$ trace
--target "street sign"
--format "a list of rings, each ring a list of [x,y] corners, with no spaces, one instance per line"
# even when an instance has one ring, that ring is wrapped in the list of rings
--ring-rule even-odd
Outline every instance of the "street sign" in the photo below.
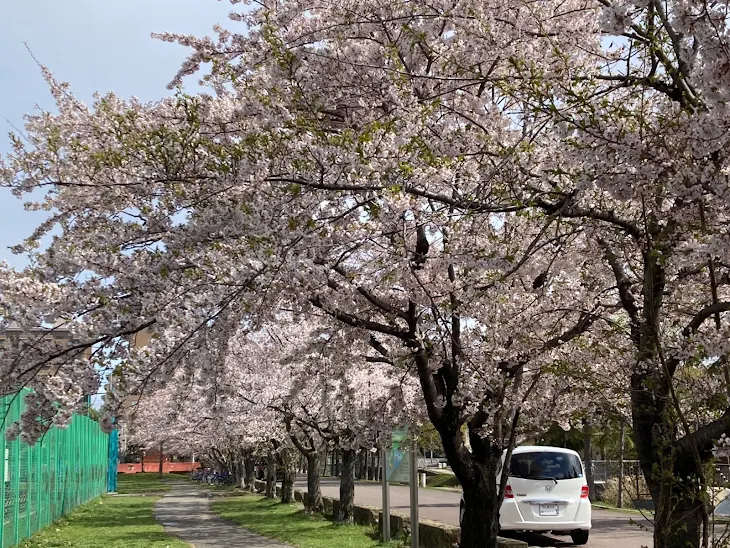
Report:
[[[391,449],[387,452],[386,463],[386,481],[409,484],[410,480],[410,467],[411,453],[409,449],[408,434],[407,430],[397,430],[392,432],[391,438],[392,442]]]

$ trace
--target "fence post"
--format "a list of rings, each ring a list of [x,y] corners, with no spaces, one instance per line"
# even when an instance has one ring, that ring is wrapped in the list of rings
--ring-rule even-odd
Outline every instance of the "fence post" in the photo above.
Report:
[[[117,493],[117,477],[118,445],[118,431],[116,428],[109,435],[108,465],[107,484],[107,491],[110,493]]]
[[[43,446],[45,442],[45,436],[37,443],[37,449],[35,467],[35,498],[36,530],[43,528],[42,511],[42,504],[43,490],[42,473],[43,451]]]
[[[20,444],[20,440],[17,439],[11,443],[11,464],[13,469],[11,473],[11,500],[14,500],[13,509],[13,517],[11,518],[14,524],[13,531],[14,532],[12,541],[13,545],[19,543],[20,539],[19,521],[20,507],[20,475],[21,471]],[[14,409],[12,422],[19,420],[20,410],[20,395],[15,395],[12,406]]]
[[[4,520],[6,489],[5,484],[7,477],[6,472],[6,468],[9,464],[9,456],[6,452],[6,441],[3,428],[0,432],[0,459],[2,459],[2,464],[0,464],[0,500],[2,504],[2,513],[0,516],[0,547],[5,547],[4,539],[5,527],[4,529],[5,518]],[[8,417],[7,397],[0,398],[0,415],[2,421],[6,421]]]
[[[26,458],[27,460],[25,464],[26,482],[25,524],[25,529],[23,538],[26,538],[30,536],[31,528],[31,522],[32,518],[31,511],[33,505],[32,470],[33,459],[35,455],[35,447],[26,445]]]

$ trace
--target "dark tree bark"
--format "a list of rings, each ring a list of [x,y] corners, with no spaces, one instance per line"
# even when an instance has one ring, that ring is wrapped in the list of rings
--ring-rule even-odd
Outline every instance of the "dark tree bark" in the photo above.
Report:
[[[358,455],[357,462],[358,466],[357,475],[357,479],[364,479],[367,477],[368,469],[368,457],[367,453],[364,448],[360,448],[360,450],[357,455]]]
[[[346,449],[342,451],[342,471],[340,483],[340,509],[337,517],[337,521],[343,523],[353,523],[353,517],[354,495],[355,485],[356,451],[351,449]]]
[[[328,451],[328,447],[329,446],[325,445],[324,450],[324,455],[322,461],[322,476],[327,476],[327,468],[329,455]]]
[[[274,499],[276,495],[275,491],[277,480],[277,461],[272,451],[270,450],[267,457],[266,478],[266,485],[265,494],[266,498]]]
[[[492,456],[479,462],[475,462],[471,464],[468,476],[474,479],[470,483],[463,483],[464,509],[461,532],[460,546],[471,547],[483,546],[496,547],[497,542],[499,511],[499,494],[495,479],[500,458]]]
[[[307,461],[307,498],[305,506],[305,510],[309,512],[316,512],[320,513],[324,511],[324,504],[320,484],[319,461],[320,457],[319,452],[315,450],[306,455]]]
[[[355,455],[355,479],[357,480],[361,480],[362,478],[362,453],[358,450]]]
[[[656,243],[657,248],[644,252],[640,293],[644,304],[641,308],[636,304],[632,289],[615,254],[605,242],[601,242],[607,259],[615,274],[622,304],[630,318],[631,338],[635,348],[636,359],[631,378],[631,397],[634,441],[641,468],[655,506],[654,535],[654,548],[699,548],[703,543],[703,534],[707,534],[708,512],[705,499],[705,482],[703,464],[711,455],[712,441],[730,428],[730,410],[721,418],[693,432],[682,421],[682,416],[673,386],[675,372],[680,363],[677,359],[665,359],[660,341],[660,327],[666,279],[666,273],[663,264],[672,251]],[[708,307],[697,314],[682,333],[689,337],[713,312],[713,307]],[[662,240],[658,231],[651,236],[654,243]],[[730,305],[719,302],[718,310],[726,310]],[[682,437],[678,436],[680,427],[687,433]]]
[[[282,455],[283,473],[282,484],[281,503],[292,503],[294,500],[294,483],[296,479],[296,460],[292,454],[292,450],[288,449],[282,449]]]
[[[294,500],[294,484],[296,477],[296,472],[294,468],[284,469],[284,475],[282,479],[281,503],[292,503]]]
[[[679,478],[672,478],[662,486],[661,503],[655,516],[654,545],[664,548],[697,548],[701,546],[703,519],[703,498],[697,487],[697,481],[687,480],[683,481]]]
[[[254,492],[255,490],[255,458],[252,450],[248,450],[244,452],[243,465],[244,465],[245,483],[245,488],[247,491]]]
[[[320,454],[313,436],[309,436],[308,445],[305,445],[299,437],[292,429],[293,416],[285,419],[286,428],[293,443],[302,456],[306,459],[307,465],[307,496],[304,504],[306,512],[310,513],[317,512],[321,513],[324,509],[323,497],[321,492],[319,467],[320,463]]]
[[[231,460],[232,464],[231,468],[231,472],[235,485],[239,486],[240,488],[245,489],[245,465],[243,461],[243,456],[239,454],[231,456]]]
[[[282,447],[281,443],[276,440],[271,440],[272,444],[276,452],[277,465],[281,466],[283,475],[282,479],[281,498],[281,503],[290,503],[294,501],[294,485],[296,478],[296,472],[297,456],[294,450],[287,447]]]
[[[164,444],[160,442],[159,449],[159,462],[158,477],[161,478],[163,477],[164,455],[163,450]]]

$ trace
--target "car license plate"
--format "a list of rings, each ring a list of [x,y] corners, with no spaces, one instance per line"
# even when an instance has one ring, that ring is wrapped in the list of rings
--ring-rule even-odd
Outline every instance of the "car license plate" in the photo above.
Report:
[[[539,516],[559,516],[559,510],[558,505],[554,504],[543,504],[539,506]]]

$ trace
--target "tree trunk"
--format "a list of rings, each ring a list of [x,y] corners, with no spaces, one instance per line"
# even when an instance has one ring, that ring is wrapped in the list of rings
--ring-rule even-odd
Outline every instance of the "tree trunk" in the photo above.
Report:
[[[492,456],[482,462],[473,462],[471,466],[472,470],[469,481],[462,477],[457,476],[463,487],[464,511],[461,526],[460,548],[496,548],[497,544],[499,506],[498,501],[498,487],[495,479],[500,456]]]
[[[318,451],[314,451],[306,455],[307,463],[307,498],[305,502],[305,511],[310,513],[315,512],[322,513],[324,509],[323,500],[320,485],[320,479],[319,464],[320,456]]]
[[[595,482],[593,467],[592,430],[592,425],[588,419],[584,419],[583,424],[583,438],[584,444],[583,451],[583,455],[586,474],[586,479],[589,489],[589,499],[592,503],[596,501]]]
[[[343,523],[353,523],[354,492],[355,488],[355,468],[357,455],[353,449],[342,450],[342,471],[340,485],[340,509],[337,517],[337,521]]]
[[[323,466],[322,472],[321,476],[327,476],[327,472],[328,454],[328,447],[329,446],[325,445],[324,450],[324,455],[322,460]]]
[[[296,472],[295,468],[291,467],[284,468],[284,475],[282,479],[281,503],[292,503],[294,500],[293,496],[294,488],[294,484],[296,477]]]
[[[362,471],[361,452],[358,450],[355,455],[356,455],[355,460],[355,479],[357,480],[361,480],[362,478]]]
[[[247,491],[254,492],[255,490],[255,459],[252,451],[247,451],[244,455],[244,462],[245,488]]]
[[[701,544],[704,507],[704,486],[699,485],[702,472],[692,452],[678,438],[678,420],[672,407],[672,373],[663,361],[658,344],[661,320],[662,300],[667,275],[659,258],[665,259],[666,254],[652,251],[645,254],[642,293],[644,303],[639,321],[632,325],[632,336],[636,350],[636,359],[631,378],[631,398],[634,436],[638,458],[655,506],[654,548],[698,548]]]
[[[699,548],[702,544],[702,532],[703,516],[702,507],[703,503],[700,495],[696,488],[696,482],[689,481],[686,485],[681,487],[671,495],[660,501],[655,518],[654,537],[654,548]],[[668,494],[669,488],[677,489],[680,479],[676,478],[662,489],[662,495]]]
[[[292,449],[284,448],[281,452],[281,457],[283,472],[281,502],[284,503],[291,503],[294,499],[294,483],[296,479],[296,472],[297,458]]]
[[[277,465],[276,460],[272,452],[270,451],[267,457],[266,480],[266,487],[265,494],[266,498],[275,498],[275,490],[277,479],[276,480],[277,470]]]
[[[163,443],[160,443],[159,450],[159,462],[158,477],[161,478],[163,477],[164,455],[163,452]]]
[[[241,457],[232,457],[232,469],[231,471],[233,476],[234,484],[243,489],[246,487],[245,482],[245,466],[243,461]]]

